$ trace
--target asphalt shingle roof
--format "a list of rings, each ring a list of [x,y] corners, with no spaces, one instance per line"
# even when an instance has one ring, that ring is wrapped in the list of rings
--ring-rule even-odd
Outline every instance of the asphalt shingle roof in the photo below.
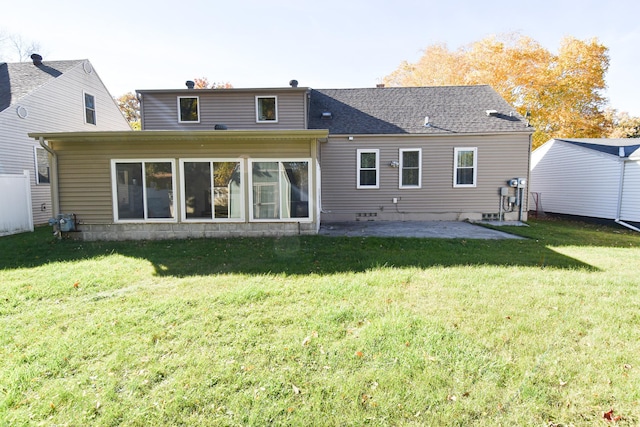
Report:
[[[47,83],[49,81],[60,76],[65,72],[83,62],[83,60],[73,60],[69,61],[45,61],[41,64],[36,66],[32,62],[10,63],[0,63],[0,112],[15,104],[20,99],[30,93]]]
[[[309,129],[328,129],[331,134],[424,134],[533,132],[526,122],[500,95],[487,85],[472,86],[408,87],[371,88],[355,89],[323,89],[311,90],[310,98]],[[322,118],[324,112],[331,112],[331,118]],[[429,117],[429,126],[424,126],[425,117]],[[496,110],[494,114],[488,115],[486,110]]]
[[[617,156],[619,156],[619,149],[623,148],[625,157],[632,156],[636,151],[640,151],[640,140],[632,138],[614,138],[610,139],[600,138],[584,138],[570,139],[560,138],[556,140],[562,141],[596,151]]]

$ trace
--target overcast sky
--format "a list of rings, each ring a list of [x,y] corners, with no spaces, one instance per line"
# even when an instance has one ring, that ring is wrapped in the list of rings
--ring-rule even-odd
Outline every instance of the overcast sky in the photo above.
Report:
[[[45,60],[89,59],[112,95],[116,96],[138,89],[183,88],[186,80],[206,76],[210,82],[229,82],[236,88],[286,86],[291,79],[297,79],[301,86],[321,88],[372,87],[406,60],[414,63],[428,44],[445,43],[453,50],[491,35],[515,32],[531,37],[552,52],[556,52],[563,37],[572,36],[581,39],[596,38],[609,49],[610,61],[607,96],[613,108],[640,117],[640,2],[633,0],[482,1],[380,0],[228,0],[195,0],[182,2],[163,0],[112,0],[92,2],[73,0],[31,0],[27,2],[11,1],[1,7],[0,29],[39,43]]]

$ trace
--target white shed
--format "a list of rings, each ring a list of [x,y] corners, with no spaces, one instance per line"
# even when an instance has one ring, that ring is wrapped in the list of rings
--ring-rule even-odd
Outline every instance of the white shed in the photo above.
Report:
[[[531,159],[530,190],[537,204],[530,203],[531,209],[537,208],[545,212],[608,219],[614,220],[622,225],[630,226],[624,222],[640,222],[640,139],[552,139],[532,152]]]

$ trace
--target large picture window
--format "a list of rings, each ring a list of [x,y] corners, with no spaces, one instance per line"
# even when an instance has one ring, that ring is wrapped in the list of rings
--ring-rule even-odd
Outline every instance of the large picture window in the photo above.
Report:
[[[454,168],[453,187],[476,187],[477,171],[477,148],[473,147],[474,148],[454,148]]]
[[[174,162],[170,160],[151,160],[145,161],[113,160],[112,164],[114,203],[114,216],[116,221],[134,221],[175,220],[175,199]]]
[[[421,149],[400,149],[400,188],[421,188],[421,172],[422,167],[421,154]]]
[[[243,186],[241,181],[243,174],[241,162],[236,160],[220,160],[188,159],[181,161],[181,173],[183,185],[182,219],[188,221],[243,220]]]
[[[362,189],[369,188],[374,189],[379,188],[379,150],[375,149],[372,150],[360,149],[357,152],[357,188]]]
[[[297,160],[283,161],[264,160],[260,161],[252,161],[250,178],[252,191],[251,196],[251,220],[309,219],[311,210],[309,195],[310,189],[310,160]]]
[[[179,123],[200,123],[199,108],[199,97],[195,97],[178,97],[178,105]]]

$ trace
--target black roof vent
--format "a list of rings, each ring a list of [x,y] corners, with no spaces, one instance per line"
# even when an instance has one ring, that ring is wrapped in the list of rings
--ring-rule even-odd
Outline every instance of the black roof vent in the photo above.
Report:
[[[289,82],[289,85],[294,88],[298,87],[298,81],[294,79]]]
[[[188,89],[194,89],[195,85],[195,82],[191,80],[189,80],[185,82],[186,85]]]
[[[42,65],[42,56],[36,53],[34,53],[30,56],[31,60],[32,58],[33,64],[37,66]]]

